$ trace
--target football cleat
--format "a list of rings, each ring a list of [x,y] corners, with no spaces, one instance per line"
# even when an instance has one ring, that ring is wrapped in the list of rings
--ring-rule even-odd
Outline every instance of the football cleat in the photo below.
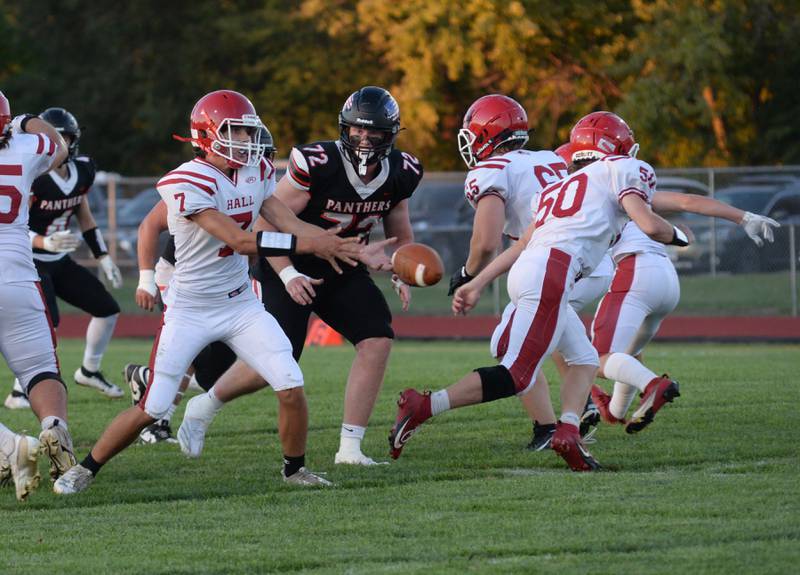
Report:
[[[599,410],[590,396],[587,400],[580,422],[580,435],[585,440],[592,437],[594,435],[593,430],[595,430],[601,418]]]
[[[322,487],[333,486],[332,482],[316,474],[309,471],[304,467],[301,467],[300,469],[290,476],[285,476],[283,471],[281,471],[281,475],[284,481],[289,484],[304,486],[313,486]]]
[[[601,387],[596,384],[592,386],[591,392],[592,398],[597,410],[598,410],[602,421],[609,424],[626,424],[625,420],[615,417],[610,410],[610,406],[611,396],[604,391]]]
[[[74,380],[76,384],[83,386],[92,388],[97,390],[106,396],[113,399],[123,397],[124,393],[119,387],[109,382],[100,371],[92,372],[87,370],[82,366],[75,371]]]
[[[534,421],[533,426],[533,433],[531,441],[525,448],[532,451],[542,451],[549,448],[551,443],[551,440],[556,428],[554,424],[544,425]]]
[[[578,427],[558,421],[556,430],[551,441],[551,446],[567,463],[573,471],[594,471],[600,469],[600,465],[596,459],[586,449],[582,443]]]
[[[626,426],[626,432],[630,434],[636,433],[642,430],[652,422],[656,413],[668,402],[672,402],[675,398],[680,396],[678,382],[672,380],[666,375],[656,378],[649,382],[641,396],[640,405],[634,413]]]
[[[346,452],[338,451],[335,456],[335,464],[359,465],[366,466],[387,465],[389,462],[378,462],[359,451],[351,452]]]
[[[155,422],[147,426],[140,434],[139,441],[144,444],[154,444],[163,442],[168,443],[178,443],[178,440],[173,436],[169,421],[163,419]]]
[[[205,435],[213,417],[203,417],[200,412],[201,402],[205,399],[205,394],[193,397],[187,402],[183,420],[178,431],[178,440],[181,450],[186,456],[194,458],[200,457],[204,446]]]
[[[136,406],[145,394],[150,374],[150,368],[139,364],[126,364],[123,369],[123,378],[131,390],[132,405]]]
[[[94,477],[90,471],[81,465],[75,465],[60,477],[54,484],[53,489],[56,494],[63,495],[69,495],[78,493],[87,489],[93,481]]]
[[[57,422],[53,426],[41,432],[39,436],[39,441],[42,445],[43,452],[48,455],[50,462],[50,478],[54,481],[77,463],[74,455],[72,439],[67,429],[66,429]]]
[[[25,500],[32,491],[38,487],[41,478],[38,469],[37,458],[41,451],[41,444],[36,438],[23,435],[16,435],[15,440],[15,446],[9,460],[11,474],[15,485],[17,499],[21,501]]]
[[[4,402],[5,407],[12,410],[19,409],[30,409],[30,404],[28,400],[24,394],[19,392],[15,390],[13,390],[6,398]]]
[[[431,417],[431,407],[430,392],[420,393],[410,388],[401,392],[397,402],[398,410],[395,423],[389,435],[390,455],[393,459],[399,458],[405,445],[423,422]]]

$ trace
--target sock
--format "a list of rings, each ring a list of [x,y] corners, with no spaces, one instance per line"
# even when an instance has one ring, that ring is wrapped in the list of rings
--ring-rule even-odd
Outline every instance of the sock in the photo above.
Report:
[[[304,467],[305,461],[305,454],[298,456],[294,457],[285,455],[283,456],[284,462],[284,476],[288,477],[292,475],[297,472],[300,468]]]
[[[6,458],[10,458],[14,451],[16,434],[0,422],[0,451]]]
[[[633,357],[627,354],[619,353],[613,353],[607,358],[604,369],[604,374],[606,378],[633,386],[643,392],[648,383],[658,376]]]
[[[431,393],[431,415],[434,416],[446,411],[450,409],[450,401],[446,390],[442,390]]]
[[[86,345],[82,365],[87,371],[94,372],[98,371],[104,354],[112,336],[119,313],[111,316],[102,318],[93,317],[88,326],[86,334]]]
[[[177,406],[173,403],[174,404],[171,404],[166,413],[161,419],[161,421],[165,421],[168,425],[171,419],[171,418],[174,413]]]
[[[90,451],[89,453],[80,464],[82,466],[91,472],[93,476],[96,476],[99,471],[104,464],[96,461],[92,456]]]
[[[537,434],[543,434],[546,432],[548,433],[555,430],[556,426],[554,423],[550,424],[541,424],[537,421],[533,422],[534,429]]]
[[[635,398],[638,390],[634,387],[620,382],[615,382],[609,408],[612,415],[618,419],[623,419]]]
[[[58,417],[54,416],[45,416],[41,421],[41,426],[42,430],[49,429],[57,425],[61,427],[66,430],[68,429],[66,421]]]
[[[569,424],[579,428],[580,425],[580,418],[576,413],[572,412],[565,412],[561,414],[560,421],[565,424]]]
[[[343,423],[341,427],[339,452],[361,452],[361,443],[365,434],[366,427]]]
[[[206,394],[211,405],[215,411],[215,412],[222,408],[225,403],[217,398],[213,386]]]

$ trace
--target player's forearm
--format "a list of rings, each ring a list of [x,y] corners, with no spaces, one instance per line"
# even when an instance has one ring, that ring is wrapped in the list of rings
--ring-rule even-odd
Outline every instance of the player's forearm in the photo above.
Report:
[[[76,213],[76,218],[82,233],[97,227],[96,222],[88,206],[86,198],[85,196]]]
[[[496,278],[509,271],[521,253],[524,247],[521,241],[513,245],[501,253],[498,257],[493,260],[472,280],[479,289],[483,289],[487,285]]]
[[[653,197],[653,205],[655,209],[667,211],[681,211],[694,213],[711,217],[719,217],[738,224],[742,222],[745,212],[732,206],[711,198],[696,195],[671,192],[656,192]]]
[[[37,117],[32,117],[25,124],[25,132],[31,134],[39,133],[45,135],[55,143],[57,148],[52,165],[53,166],[59,166],[66,160],[69,152],[66,142],[58,131],[49,123]]]
[[[289,257],[271,257],[266,259],[268,263],[277,274],[279,274],[285,268],[293,264],[292,263]]]
[[[139,227],[137,235],[137,258],[139,269],[154,269],[157,258],[159,231],[154,229],[144,221]]]
[[[492,260],[499,246],[500,241],[490,241],[487,237],[473,235],[470,245],[470,251],[465,266],[467,273],[474,276],[486,267]]]

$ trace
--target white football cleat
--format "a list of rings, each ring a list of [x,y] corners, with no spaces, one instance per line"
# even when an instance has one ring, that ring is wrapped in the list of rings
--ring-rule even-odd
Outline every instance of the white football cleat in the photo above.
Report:
[[[324,487],[333,486],[333,483],[316,474],[309,471],[304,467],[302,467],[297,471],[288,477],[281,472],[284,482],[294,485]]]
[[[106,396],[113,399],[120,398],[124,396],[122,389],[108,381],[100,371],[90,372],[81,366],[76,371],[74,375],[74,380],[76,384],[83,386],[92,388],[97,390]]]
[[[11,393],[6,398],[4,404],[6,408],[14,410],[15,409],[30,409],[30,404],[18,379],[15,378]]]
[[[39,441],[42,445],[42,450],[50,459],[50,476],[54,481],[66,472],[77,463],[74,455],[72,439],[67,429],[57,423],[39,434]]]
[[[87,489],[93,481],[94,477],[90,471],[81,465],[75,465],[65,473],[54,483],[53,490],[56,494],[63,495],[69,495],[78,493]]]
[[[16,435],[15,440],[15,447],[9,459],[11,474],[13,478],[16,490],[16,496],[18,500],[22,501],[26,499],[30,493],[38,487],[41,478],[38,469],[37,458],[41,450],[41,444],[36,438],[23,435]]]
[[[178,440],[181,450],[186,456],[194,458],[200,457],[204,446],[205,435],[209,426],[213,419],[213,414],[210,418],[207,414],[201,414],[201,407],[206,395],[199,395],[192,398],[187,402],[183,420],[178,431]]]
[[[376,461],[359,451],[351,452],[344,452],[340,451],[336,453],[334,463],[337,464],[358,465],[365,466],[388,465],[389,462],[380,461],[380,462]]]

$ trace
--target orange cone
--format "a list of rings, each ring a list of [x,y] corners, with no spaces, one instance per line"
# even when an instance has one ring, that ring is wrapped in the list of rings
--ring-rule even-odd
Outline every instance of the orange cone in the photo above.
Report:
[[[322,346],[338,346],[343,345],[344,341],[343,336],[336,331],[319,318],[315,318],[310,325],[305,342],[305,346],[313,345]]]

